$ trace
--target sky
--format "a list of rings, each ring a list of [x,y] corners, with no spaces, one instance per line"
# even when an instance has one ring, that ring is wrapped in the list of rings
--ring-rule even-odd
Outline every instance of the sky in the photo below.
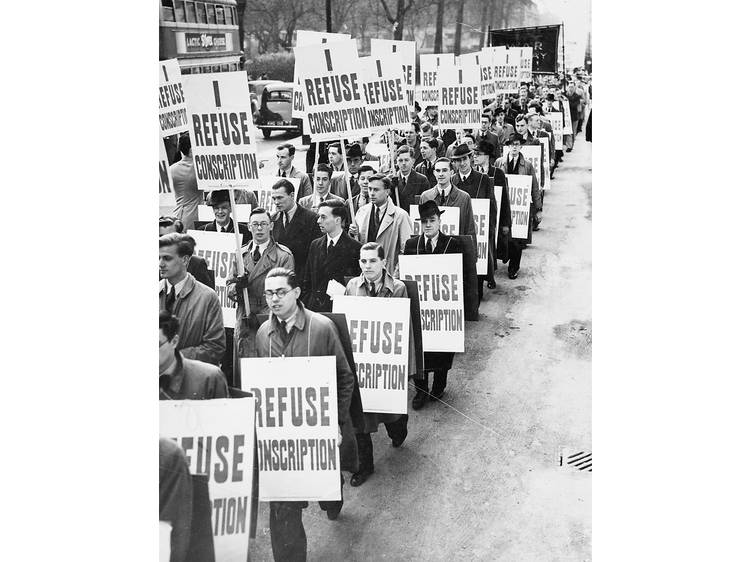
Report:
[[[565,27],[566,59],[576,66],[583,65],[586,46],[587,46],[588,34],[591,29],[591,0],[535,0],[541,14],[548,12],[559,15]]]

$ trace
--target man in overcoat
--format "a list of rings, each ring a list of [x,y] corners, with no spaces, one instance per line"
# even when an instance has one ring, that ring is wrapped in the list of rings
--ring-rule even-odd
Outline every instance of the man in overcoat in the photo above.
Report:
[[[433,200],[428,200],[419,205],[420,220],[422,229],[422,234],[407,241],[404,251],[404,255],[413,255],[462,253],[462,246],[460,242],[452,237],[442,233],[440,227],[440,215],[444,212],[439,209],[437,203]],[[452,367],[454,352],[424,352],[424,370],[420,377],[415,377],[416,393],[412,401],[412,406],[416,411],[423,407],[429,394],[430,400],[434,401],[443,397],[447,382],[447,373]],[[433,373],[432,393],[429,392],[428,377],[429,372]]]
[[[451,171],[450,160],[446,158],[439,158],[434,165],[435,175],[438,182],[434,187],[422,193],[420,197],[420,204],[432,200],[439,206],[453,206],[459,208],[459,235],[471,235],[476,245],[476,229],[470,195],[451,183]]]
[[[300,299],[301,292],[293,270],[277,268],[268,272],[265,281],[265,294],[271,314],[258,330],[256,337],[256,347],[263,357],[293,357],[336,356],[337,404],[339,431],[339,444],[342,449],[355,440],[349,409],[355,382],[335,325],[330,319],[305,308]],[[306,560],[307,541],[302,519],[302,509],[307,508],[308,502],[285,502],[270,502],[269,522],[274,560],[278,562],[300,562]],[[343,495],[341,500],[335,501],[319,502],[330,520],[336,520],[343,505]],[[357,467],[356,457],[350,465],[341,454],[341,469],[356,473]]]
[[[384,175],[378,174],[369,178],[368,185],[370,203],[360,208],[349,230],[349,234],[361,243],[376,242],[381,245],[385,252],[386,266],[389,274],[398,276],[398,256],[402,253],[405,244],[412,234],[411,220],[408,213],[394,204],[390,197],[393,187],[389,178]]]
[[[272,269],[279,267],[294,270],[294,258],[289,248],[279,244],[270,236],[271,220],[267,211],[259,207],[252,211],[249,218],[249,224],[252,230],[253,241],[242,249],[244,274],[238,278],[234,267],[235,276],[227,281],[228,288],[227,295],[230,299],[237,301],[236,322],[234,333],[234,387],[241,388],[240,358],[245,357],[256,357],[255,336],[259,324],[258,315],[268,313],[268,306],[264,293],[265,276]],[[247,289],[250,314],[246,313],[244,289]]]
[[[417,172],[413,169],[414,163],[414,157],[413,148],[406,146],[401,146],[396,152],[396,162],[398,169],[396,174],[390,178],[394,187],[390,196],[394,203],[409,214],[411,204],[418,204],[419,198],[422,192],[429,188],[429,182],[425,176]]]
[[[345,200],[331,192],[331,182],[332,170],[330,166],[326,164],[319,164],[315,171],[314,180],[314,189],[313,193],[303,198],[299,199],[299,205],[316,213],[321,203],[325,201],[339,201],[343,203]]]

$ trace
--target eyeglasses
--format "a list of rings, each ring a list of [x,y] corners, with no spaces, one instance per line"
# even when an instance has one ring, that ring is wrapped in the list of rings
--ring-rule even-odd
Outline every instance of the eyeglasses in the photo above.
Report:
[[[253,222],[248,225],[252,228],[266,227],[270,225],[270,223],[266,221],[262,221],[264,222]]]
[[[292,290],[288,289],[281,288],[276,290],[265,290],[264,293],[266,299],[272,299],[274,295],[280,300],[284,298]]]

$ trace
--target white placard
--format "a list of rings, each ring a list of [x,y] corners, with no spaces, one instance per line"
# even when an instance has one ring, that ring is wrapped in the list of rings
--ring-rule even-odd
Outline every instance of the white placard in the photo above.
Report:
[[[256,151],[256,129],[253,122],[247,83],[247,74],[243,71],[184,75],[183,79],[190,125],[189,129],[198,188],[205,191],[234,188],[254,189],[258,186],[258,169]]]
[[[158,142],[159,148],[159,208],[160,216],[164,216],[171,215],[176,207],[176,202],[168,160],[163,138],[160,137]]]
[[[170,59],[159,62],[159,124],[161,137],[178,134],[188,130],[189,124],[180,68],[177,59]]]
[[[259,485],[259,500],[266,501],[341,500],[340,477],[340,459],[338,443],[338,418],[336,360],[334,356],[241,358],[242,389],[258,397],[257,419]]]
[[[476,270],[478,275],[487,275],[489,263],[489,242],[490,220],[490,200],[482,198],[472,198],[472,207],[476,229],[477,257]]]
[[[564,146],[563,139],[563,116],[562,112],[556,111],[551,111],[546,113],[546,116],[549,120],[553,130],[556,149],[559,150]]]
[[[562,101],[563,114],[564,118],[562,131],[563,135],[568,135],[573,134],[572,126],[571,113],[570,107],[568,98]]]
[[[410,109],[414,107],[416,79],[416,45],[415,41],[403,41],[372,38],[371,41],[371,55],[377,57],[389,53],[396,53],[401,59],[407,97],[407,104]]]
[[[236,321],[236,311],[237,303],[229,299],[227,295],[227,279],[231,278],[233,273],[233,264],[236,260],[236,242],[234,233],[229,233],[193,230],[189,230],[186,232],[196,240],[194,255],[205,259],[208,267],[213,271],[215,279],[215,290],[219,297],[222,307],[223,319],[225,328],[234,328]]]
[[[373,134],[381,133],[391,129],[405,129],[411,126],[410,110],[407,102],[406,91],[400,56],[394,53],[387,53],[378,56],[362,57],[358,60],[361,66],[361,74],[364,78],[362,85],[362,89],[367,105],[367,111],[371,130]]]
[[[437,73],[440,96],[438,103],[438,121],[442,127],[457,129],[479,128],[481,119],[482,107],[480,96],[480,68],[478,62],[474,59],[464,59],[462,66],[444,64],[438,68]]]
[[[542,180],[540,184],[541,189],[545,191],[549,190],[551,186],[550,156],[549,139],[548,137],[539,137],[538,139],[543,148],[542,155],[543,153],[542,160],[543,167]]]
[[[333,301],[333,312],[345,314],[353,349],[353,354],[356,365],[363,412],[407,414],[410,301],[406,298],[386,298],[351,296],[337,296]]]
[[[437,79],[437,72],[440,65],[448,65],[452,66],[454,63],[454,54],[420,54],[420,82],[416,96],[419,103],[423,110],[428,106],[437,106],[439,102],[439,89]]]
[[[532,82],[532,69],[533,47],[520,47],[519,78],[520,82]]]
[[[519,239],[527,239],[530,216],[530,211],[532,203],[532,178],[528,175],[506,174],[508,182],[508,191],[511,215],[511,237]]]
[[[441,217],[441,231],[447,235],[459,235],[460,217],[460,210],[458,207],[446,206],[439,206],[439,210],[444,211]],[[410,204],[410,217],[412,224],[412,235],[420,235],[422,232],[418,205]]]
[[[424,351],[464,352],[464,314],[462,254],[424,254],[422,255],[401,255],[399,259],[400,279],[405,280],[412,280],[417,282],[420,298],[420,308]]]
[[[242,224],[249,222],[249,217],[252,210],[252,205],[248,204],[237,204],[235,207],[235,211],[238,222]],[[198,205],[198,221],[203,222],[212,222],[215,218],[212,207],[208,205]]]

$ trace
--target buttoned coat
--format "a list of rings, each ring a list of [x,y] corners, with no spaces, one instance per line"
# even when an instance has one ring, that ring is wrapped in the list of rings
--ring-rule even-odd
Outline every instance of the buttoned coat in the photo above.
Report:
[[[419,198],[424,191],[430,188],[430,183],[426,177],[412,169],[405,184],[400,172],[390,177],[394,187],[391,191],[391,200],[408,213],[410,212],[410,205],[415,204],[419,204]],[[396,194],[398,192],[398,201]]]
[[[313,190],[311,180],[307,174],[298,170],[292,165],[289,172],[284,176],[299,179],[299,186],[297,193],[296,200],[298,201],[303,197],[312,194]],[[281,177],[281,171],[277,168],[275,175]]]
[[[470,195],[461,189],[453,185],[444,206],[449,206],[458,207],[460,211],[459,216],[459,235],[471,235],[476,245],[476,229]],[[440,205],[439,199],[440,195],[439,187],[437,185],[421,194],[420,200],[420,204],[429,200],[433,200]]]
[[[525,241],[528,245],[532,240],[532,235],[533,217],[541,208],[541,203],[539,186],[536,177],[534,167],[532,163],[524,159],[523,155],[519,151],[518,160],[517,175],[531,175],[532,191],[531,189],[532,201],[530,204],[530,217],[528,230],[526,238],[513,238],[516,240]],[[508,157],[502,157],[495,162],[495,166],[507,175],[509,152]],[[505,211],[501,208],[501,217]],[[506,212],[510,214],[510,209]]]
[[[327,249],[328,235],[316,239],[311,243],[302,290],[302,300],[309,309],[318,312],[330,312],[332,308],[332,302],[327,292],[329,280],[335,279],[341,285],[346,286],[345,277],[354,277],[360,273],[359,262],[359,254],[362,244],[348,235],[346,231],[342,231],[341,236],[329,254]]]
[[[187,273],[186,281],[180,292],[176,297],[172,312],[180,321],[178,350],[182,352],[184,358],[202,361],[215,365],[219,365],[226,348],[222,309],[217,293],[196,280],[191,274]],[[161,280],[159,286],[159,310],[166,309],[165,303],[167,295],[166,280]]]
[[[406,242],[412,235],[411,221],[408,213],[397,206],[389,199],[380,224],[375,241],[383,246],[386,260],[386,268],[389,274],[398,276],[398,256],[402,253]],[[359,231],[358,238],[360,243],[365,244],[368,240],[371,215],[374,211],[374,204],[368,204],[358,210],[355,219]]]
[[[462,181],[460,173],[456,173],[451,180],[454,188],[458,188],[468,193],[471,198],[478,199],[489,199],[490,203],[489,208],[489,223],[488,228],[489,232],[488,255],[489,275],[493,275],[496,253],[496,235],[497,203],[494,191],[494,186],[489,176],[476,170],[472,169],[465,181]]]
[[[303,280],[310,245],[314,239],[324,235],[317,223],[317,217],[315,213],[301,205],[297,205],[294,215],[284,229],[281,213],[276,213],[272,218],[272,237],[277,243],[285,246],[291,251],[294,258],[294,270],[299,280]]]

